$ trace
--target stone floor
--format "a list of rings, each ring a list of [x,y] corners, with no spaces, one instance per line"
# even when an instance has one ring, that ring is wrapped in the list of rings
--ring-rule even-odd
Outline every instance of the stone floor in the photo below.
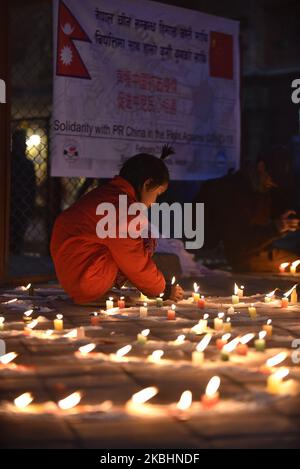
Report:
[[[36,285],[33,296],[22,290],[3,290],[0,294],[0,315],[5,317],[5,326],[0,336],[5,342],[7,352],[17,352],[17,358],[8,365],[0,365],[0,447],[5,448],[300,448],[300,364],[293,362],[292,340],[297,339],[300,349],[300,303],[281,310],[279,299],[270,304],[264,304],[264,295],[278,287],[278,297],[299,281],[299,277],[246,275],[233,277],[216,275],[204,278],[185,280],[186,300],[176,308],[176,321],[166,320],[167,305],[160,309],[150,302],[146,319],[139,318],[139,307],[131,307],[111,315],[101,313],[100,327],[91,326],[89,314],[102,308],[74,306],[57,285]],[[222,362],[214,341],[223,334],[212,331],[213,337],[206,351],[203,365],[193,365],[190,355],[203,336],[191,333],[191,327],[195,325],[205,312],[209,314],[209,326],[213,327],[213,318],[221,311],[228,311],[234,281],[245,286],[245,297],[242,304],[235,307],[235,314],[231,314],[232,338],[252,332],[257,334],[270,317],[273,322],[273,336],[267,340],[266,352],[256,352],[251,340],[248,356],[242,357],[233,352],[229,362]],[[289,353],[286,360],[278,366],[288,367],[290,371],[288,379],[294,380],[292,393],[287,395],[272,395],[267,392],[266,384],[268,376],[261,370],[266,360],[282,351]],[[210,409],[203,409],[200,399],[210,378],[217,374],[221,379],[219,404]],[[129,407],[128,402],[134,393],[149,386],[156,386],[159,392],[144,406]],[[200,284],[202,294],[206,295],[206,311],[201,310],[187,300],[195,280]],[[24,335],[23,312],[35,306],[33,318],[41,317],[30,335]],[[80,392],[82,399],[73,409],[61,410],[55,403],[75,392]],[[187,411],[180,411],[176,405],[184,390],[191,390],[194,403]],[[53,328],[53,320],[58,312],[64,315],[64,331],[47,337],[45,331]],[[17,409],[13,399],[29,391],[35,399],[27,408]],[[97,346],[86,358],[75,353],[79,347],[92,342]],[[160,363],[151,363],[147,357],[156,349],[162,349],[165,353]],[[147,344],[141,345],[136,342],[137,333],[148,327],[150,332]],[[85,338],[72,338],[63,336],[81,325],[85,330]],[[121,359],[116,359],[115,351],[128,344],[132,345],[131,351]],[[248,313],[248,302],[257,306],[257,320],[251,320]],[[171,344],[181,334],[186,334],[186,339],[182,345]],[[8,300],[18,298],[17,302],[5,304]]]

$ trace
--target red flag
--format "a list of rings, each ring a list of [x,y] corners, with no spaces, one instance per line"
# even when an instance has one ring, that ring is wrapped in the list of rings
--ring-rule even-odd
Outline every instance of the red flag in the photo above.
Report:
[[[77,20],[66,5],[60,0],[59,5],[58,22],[57,29],[58,33],[57,38],[57,53],[56,74],[60,76],[74,77],[78,78],[91,79],[87,69],[80,55],[73,42],[75,40],[90,42],[91,41]]]
[[[212,31],[210,33],[210,76],[216,77],[218,78],[233,79],[233,35]]]

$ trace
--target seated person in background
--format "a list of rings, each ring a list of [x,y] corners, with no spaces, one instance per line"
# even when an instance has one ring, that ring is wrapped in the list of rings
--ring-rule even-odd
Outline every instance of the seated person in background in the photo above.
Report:
[[[234,271],[276,272],[282,262],[292,262],[299,258],[299,254],[275,248],[272,244],[277,240],[283,238],[290,232],[298,231],[300,227],[300,221],[296,216],[296,212],[291,209],[293,196],[279,183],[284,180],[290,192],[292,185],[287,182],[292,180],[287,175],[292,173],[288,157],[279,152],[274,152],[258,160],[254,168],[234,173],[221,178],[204,182],[194,201],[205,203],[205,235],[204,248],[214,248],[222,241],[227,259]]]

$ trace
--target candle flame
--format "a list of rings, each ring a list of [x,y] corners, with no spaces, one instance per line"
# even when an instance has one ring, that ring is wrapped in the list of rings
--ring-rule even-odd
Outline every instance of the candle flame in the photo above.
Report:
[[[197,285],[196,281],[193,285],[194,291],[196,294],[199,290],[199,285]]]
[[[203,319],[206,320],[209,318],[209,314],[204,314]]]
[[[153,397],[158,393],[158,388],[153,386],[152,387],[148,387],[132,395],[131,399],[134,404],[143,404],[149,400]]]
[[[57,313],[56,318],[59,320],[63,319],[63,315],[62,314],[58,314]]]
[[[171,281],[171,285],[174,285],[176,281],[176,277],[174,276],[173,276]]]
[[[124,356],[131,351],[132,347],[131,345],[127,345],[123,347],[118,350],[117,350],[116,354],[118,357],[122,357]]]
[[[15,359],[15,358],[19,355],[14,352],[11,352],[1,356],[0,359],[0,363],[4,365],[6,365]]]
[[[33,312],[33,309],[29,309],[31,310],[28,310],[24,312],[24,316],[30,317]]]
[[[270,298],[274,297],[277,290],[277,287],[276,289],[272,291],[267,294],[265,295]]]
[[[293,287],[284,294],[284,297],[288,298],[297,287],[298,285],[299,284],[295,284]]]
[[[45,335],[50,336],[52,335],[54,331],[52,330],[46,330]]]
[[[213,377],[212,377],[207,385],[206,390],[205,392],[206,396],[210,397],[214,396],[217,392],[220,386],[220,383],[221,381],[219,376],[215,376]]]
[[[162,293],[158,296],[161,298],[163,298],[164,294],[165,293]]]
[[[0,323],[2,326],[5,321],[5,318],[4,317],[0,317]]]
[[[151,356],[154,361],[160,361],[160,360],[164,354],[164,352],[165,351],[157,349],[159,350],[157,350],[153,351]]]
[[[189,390],[187,390],[183,392],[177,404],[177,408],[182,411],[184,411],[190,408],[192,404],[192,392]]]
[[[144,335],[142,336],[147,337],[149,334],[150,333],[150,329],[145,329],[141,331],[141,335]]]
[[[14,403],[17,408],[22,409],[28,406],[33,400],[32,394],[28,392],[18,396],[15,400],[14,398]]]
[[[284,379],[289,373],[289,369],[284,367],[282,368],[281,368],[272,375],[274,377],[277,379]]]
[[[232,320],[231,319],[229,316],[226,320],[227,324],[228,323]]]
[[[3,303],[4,304],[9,304],[17,302],[19,300],[16,298],[9,300]]]
[[[227,333],[223,335],[221,339],[223,340],[221,341],[228,341],[230,339],[231,335],[230,333]]]
[[[143,305],[145,307],[147,307],[148,306],[146,302],[144,302]]]
[[[285,270],[290,264],[290,262],[283,262],[285,263],[281,263],[279,269],[281,270]]]
[[[240,338],[240,343],[244,344],[244,345],[251,341],[254,338],[255,334],[251,333],[245,335]]]
[[[109,300],[112,301],[113,301],[113,297],[109,297]]]
[[[176,344],[179,345],[184,343],[185,339],[185,335],[179,335],[175,341]]]
[[[82,346],[78,349],[79,351],[82,355],[86,355],[96,348],[96,344],[92,343],[91,343],[89,344],[88,344],[84,346]]]
[[[239,291],[238,285],[235,283],[234,286],[234,295],[237,295]]]
[[[218,312],[218,318],[221,319],[224,317],[225,313],[224,312],[220,312],[219,314]]]
[[[171,308],[172,310],[176,310],[176,305],[174,304],[172,304]]]
[[[63,399],[58,402],[58,406],[63,410],[67,410],[72,408],[79,404],[79,401],[80,403],[82,397],[80,392],[75,392]]]
[[[259,333],[259,338],[260,340],[264,339],[267,333],[266,331],[262,331],[260,332]]]
[[[77,338],[77,329],[74,329],[64,335],[64,337],[69,338]]]
[[[270,319],[267,321],[267,325],[271,325],[272,321],[272,319]]]
[[[282,362],[287,358],[288,354],[286,352],[282,352],[267,360],[266,363],[267,367],[274,367]]]
[[[206,334],[201,341],[197,344],[196,349],[199,352],[204,352],[204,351],[207,347],[211,340],[212,336],[212,334]]]
[[[292,268],[296,269],[298,266],[299,264],[300,266],[300,260],[298,260],[294,261],[291,265],[291,269]]]
[[[120,300],[124,300],[124,298],[126,297],[122,296],[121,295]]]
[[[25,292],[26,291],[30,289],[31,287],[31,283],[30,283],[25,287],[24,288]]]
[[[224,351],[230,353],[235,349],[238,344],[240,340],[240,338],[236,338],[234,339],[224,346],[223,349]]]
[[[26,325],[26,328],[32,329],[35,328],[38,323],[38,322],[39,321],[35,320],[31,322]]]

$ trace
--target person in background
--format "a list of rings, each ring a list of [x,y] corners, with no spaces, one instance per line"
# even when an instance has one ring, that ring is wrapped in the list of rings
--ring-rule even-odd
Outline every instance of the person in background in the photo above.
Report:
[[[291,161],[288,154],[277,149],[259,158],[254,167],[227,175],[221,178],[207,181],[203,183],[193,203],[200,202],[205,203],[205,235],[204,248],[214,248],[223,243],[225,257],[234,271],[277,272],[282,262],[292,262],[300,257],[300,242],[299,246],[299,252],[293,252],[276,247],[274,243],[286,237],[289,233],[298,231],[300,227],[300,221],[292,207],[294,198],[292,187],[292,172]]]

